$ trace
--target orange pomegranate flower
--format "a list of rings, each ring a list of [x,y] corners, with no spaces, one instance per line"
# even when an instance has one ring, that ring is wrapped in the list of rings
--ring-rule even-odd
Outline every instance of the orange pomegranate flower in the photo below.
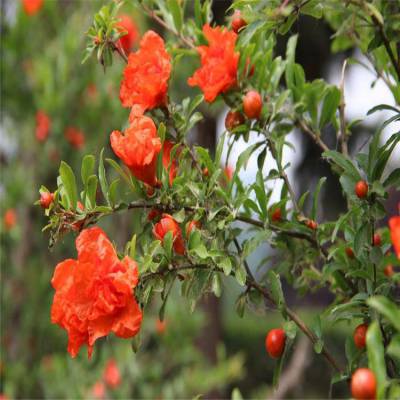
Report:
[[[156,168],[157,156],[162,147],[160,138],[157,135],[157,129],[153,120],[149,117],[140,114],[140,108],[134,107],[138,113],[130,118],[130,125],[123,134],[119,131],[112,131],[110,139],[112,148],[114,152],[127,166],[135,177],[140,180],[149,185],[155,185],[156,181]]]
[[[218,95],[227,91],[236,84],[237,78],[237,70],[239,58],[239,53],[235,51],[235,46],[237,34],[224,28],[218,27],[212,28],[207,24],[203,26],[203,32],[209,43],[209,46],[202,46],[196,47],[201,58],[201,67],[195,71],[194,75],[188,79],[189,86],[199,86],[204,93],[204,97],[207,102],[213,102]]]
[[[163,153],[162,161],[165,169],[169,168],[170,184],[177,174],[177,164],[175,159],[170,165],[171,150],[174,144],[165,140],[163,147],[160,139],[157,135],[157,129],[153,120],[142,113],[140,106],[134,106],[130,115],[130,125],[123,134],[119,131],[112,131],[110,139],[112,148],[114,152],[124,163],[131,171],[136,178],[153,187],[157,183],[156,174],[157,155],[162,149]]]
[[[101,400],[105,399],[106,392],[106,388],[104,383],[103,382],[99,380],[93,385],[90,391],[90,397],[94,398],[95,399]]]
[[[139,50],[134,53],[129,54],[128,61],[128,65],[124,68],[123,78],[120,89],[120,98],[121,102],[124,107],[131,107],[135,105],[141,106],[143,110],[152,109],[161,105],[165,104],[166,100],[168,85],[171,69],[171,64],[170,57],[165,48],[163,39],[156,33],[150,30],[143,37],[141,41]]]
[[[50,119],[46,113],[40,110],[36,112],[36,128],[35,132],[36,138],[38,141],[42,142],[46,140],[49,134],[51,124]]]
[[[82,131],[74,127],[68,127],[65,131],[64,135],[65,135],[66,140],[70,143],[71,146],[79,150],[80,149],[85,146],[85,137]]]
[[[27,15],[32,16],[36,14],[42,8],[43,4],[43,0],[22,0],[24,10]]]
[[[121,382],[121,375],[119,369],[115,360],[111,359],[107,362],[104,373],[103,378],[106,384],[112,388],[115,388],[119,386]]]
[[[181,230],[178,224],[171,215],[167,214],[163,214],[161,220],[155,225],[153,229],[153,233],[156,239],[163,241],[164,237],[168,232],[172,232],[174,250],[179,254],[185,254],[185,248]]]
[[[400,216],[397,216],[390,218],[389,223],[391,238],[392,243],[398,258],[400,259]]]
[[[124,31],[126,33],[120,37],[119,42],[125,53],[128,54],[132,48],[133,45],[136,41],[138,37],[138,31],[136,26],[133,20],[130,16],[126,14],[122,14],[120,17],[120,21],[117,26],[120,31]]]
[[[55,290],[51,313],[51,320],[67,331],[69,337],[68,344],[68,351],[73,358],[77,355],[81,346],[85,344],[88,346],[88,355],[90,359],[95,340],[114,332],[118,337],[127,338],[135,336],[141,328],[142,313],[134,297],[132,292],[138,282],[138,269],[136,263],[127,256],[122,260],[118,259],[116,251],[104,232],[98,227],[82,230],[76,241],[78,255],[77,259],[67,259],[57,265],[51,282]]]

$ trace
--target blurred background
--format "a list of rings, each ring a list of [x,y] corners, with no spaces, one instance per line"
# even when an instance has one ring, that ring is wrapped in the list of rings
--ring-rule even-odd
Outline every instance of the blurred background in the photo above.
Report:
[[[87,32],[94,14],[105,2],[93,0],[46,0],[28,3],[18,0],[3,0],[1,14],[1,99],[0,153],[1,173],[0,197],[1,207],[1,332],[0,393],[9,398],[156,398],[191,398],[201,393],[205,398],[229,398],[236,387],[245,398],[327,398],[330,378],[325,361],[315,354],[307,341],[298,337],[293,354],[284,369],[280,390],[274,394],[271,386],[274,363],[265,353],[264,342],[266,332],[282,323],[279,315],[270,310],[247,313],[240,319],[234,311],[234,303],[239,291],[235,283],[227,282],[221,299],[209,296],[192,315],[176,290],[167,306],[165,321],[159,322],[157,301],[146,311],[140,349],[135,355],[129,341],[108,337],[97,342],[92,359],[88,361],[85,350],[73,361],[66,352],[67,338],[65,331],[50,323],[50,310],[53,293],[50,282],[55,265],[62,259],[76,257],[73,235],[68,235],[52,249],[48,248],[48,234],[40,232],[46,221],[43,210],[33,204],[39,197],[40,184],[54,191],[60,160],[65,160],[78,172],[84,153],[97,155],[104,146],[106,155],[112,157],[109,141],[110,131],[122,129],[130,112],[120,106],[119,85],[124,64],[118,58],[105,74],[94,58],[82,64]],[[345,207],[338,180],[320,159],[320,152],[306,137],[293,131],[289,137],[296,151],[288,150],[284,158],[291,163],[289,174],[298,195],[313,188],[321,176],[329,177],[323,195],[320,219],[334,220]],[[322,21],[302,16],[289,33],[300,33],[296,60],[303,65],[308,80],[322,77],[332,83],[339,83],[342,62],[347,56],[362,57],[351,50],[331,52],[332,30]],[[369,109],[379,103],[394,104],[390,92],[368,70],[352,64],[347,71],[345,85],[348,120],[364,118]],[[225,108],[220,101],[202,110],[205,118],[191,133],[191,142],[213,149],[224,128]],[[299,298],[286,286],[288,302],[312,325],[322,306],[330,302],[329,292],[321,291]],[[136,211],[101,222],[103,227],[120,248],[132,236],[132,227],[141,219]],[[174,65],[170,94],[174,102],[196,92],[185,84],[197,63],[191,57]],[[120,11],[133,21],[128,46],[135,50],[142,34],[151,27],[168,39],[168,35],[127,3]],[[355,322],[325,328],[326,342],[339,359],[344,360],[344,344]],[[379,123],[374,115],[358,126],[348,145],[352,154],[363,150],[363,144]],[[231,2],[219,0],[213,3],[214,22],[221,24],[227,21],[225,14]],[[256,154],[240,177],[247,183],[253,182],[257,167]],[[388,215],[395,214],[400,195],[392,192],[386,206]],[[228,164],[234,165],[245,143],[240,141],[234,145]],[[334,386],[334,397],[348,397],[346,384]],[[332,148],[335,144],[335,133],[328,128],[323,138]],[[263,247],[253,256],[259,259],[274,253],[274,249]],[[393,153],[389,168],[393,168],[400,155],[400,147]],[[284,52],[287,37],[280,37],[277,50]],[[273,162],[267,158],[266,169],[274,168]]]

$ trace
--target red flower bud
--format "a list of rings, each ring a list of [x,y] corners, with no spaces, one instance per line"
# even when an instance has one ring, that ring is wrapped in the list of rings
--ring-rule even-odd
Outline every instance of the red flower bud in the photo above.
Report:
[[[355,329],[353,336],[354,342],[356,346],[356,347],[360,349],[365,348],[366,344],[366,336],[368,328],[368,324],[359,324]]]
[[[238,31],[240,30],[247,25],[246,21],[241,17],[241,12],[238,10],[236,10],[233,15],[231,23],[232,30],[236,33],[240,32]]]
[[[5,227],[7,230],[11,230],[16,224],[17,220],[17,216],[15,210],[12,208],[8,209],[7,209],[4,215],[3,220]]]
[[[391,264],[387,265],[384,269],[384,272],[385,276],[390,277],[392,277],[394,273],[393,266]]]
[[[285,345],[286,337],[285,333],[283,329],[271,329],[273,330],[269,331],[266,337],[265,342],[266,349],[269,355],[273,358],[279,358],[282,354],[284,350]]]
[[[257,119],[260,117],[262,109],[262,100],[261,96],[257,91],[251,90],[244,96],[243,101],[243,107],[245,115],[250,119]]]
[[[382,241],[381,242],[381,238],[380,234],[376,233],[375,233],[373,237],[373,245],[376,246],[380,246]]]
[[[280,206],[273,211],[271,215],[271,219],[273,222],[277,222],[281,221],[282,217],[282,214]]]
[[[199,229],[201,226],[200,222],[195,220],[193,220],[189,222],[186,228],[186,235],[188,238],[190,234],[194,228]]]
[[[120,385],[121,381],[121,375],[119,369],[115,360],[114,359],[110,359],[107,363],[103,376],[103,378],[105,382],[109,387],[114,388],[118,387]]]
[[[370,369],[366,368],[360,368],[355,371],[352,377],[351,382],[351,392],[353,397],[358,400],[371,400],[376,398],[376,379],[374,373]]]
[[[365,181],[361,180],[362,181],[358,181],[355,186],[355,193],[357,196],[357,197],[361,199],[366,197],[368,193],[368,185]]]
[[[40,206],[45,209],[49,208],[51,204],[54,200],[54,194],[49,192],[42,192],[40,195]]]
[[[178,224],[171,215],[167,214],[163,214],[161,220],[156,224],[153,229],[153,233],[157,240],[163,241],[164,237],[168,232],[172,231],[173,242],[173,246],[176,253],[183,255],[185,252],[185,248],[181,230]]]
[[[203,176],[208,177],[209,175],[209,171],[207,167],[206,167],[202,170]]]
[[[345,251],[348,257],[352,259],[354,258],[354,250],[353,252],[352,248],[348,247],[346,247]]]
[[[230,110],[227,114],[225,120],[225,126],[227,130],[231,132],[232,131],[237,127],[245,123],[245,119],[243,115],[243,114],[238,111],[236,111]]]
[[[306,224],[310,229],[315,230],[317,229],[318,225],[316,221],[309,219],[306,222]]]
[[[162,320],[158,319],[156,321],[156,332],[160,335],[164,334],[167,326],[167,324],[165,320],[161,321]]]

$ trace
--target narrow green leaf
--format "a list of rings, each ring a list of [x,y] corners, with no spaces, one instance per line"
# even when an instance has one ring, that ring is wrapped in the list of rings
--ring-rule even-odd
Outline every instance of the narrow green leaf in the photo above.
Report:
[[[317,215],[317,211],[319,195],[321,189],[323,184],[326,182],[326,177],[321,177],[316,187],[314,194],[312,209],[311,214],[311,218],[314,220],[316,220]]]
[[[380,327],[377,321],[374,321],[369,327],[367,333],[366,339],[368,359],[368,364],[370,369],[374,372],[377,382],[378,387],[377,390],[377,399],[384,399],[384,393],[386,381],[386,365],[385,361],[383,339]]]
[[[103,158],[104,148],[101,151],[99,161],[99,166],[98,170],[100,185],[103,194],[106,200],[108,205],[111,205],[109,198],[109,195],[108,184],[105,171]]]
[[[75,176],[71,168],[68,164],[63,161],[61,161],[59,172],[62,183],[64,187],[65,193],[68,199],[70,209],[76,209],[77,203],[77,197],[78,199],[77,192],[76,181]]]
[[[367,303],[381,314],[400,332],[400,310],[398,306],[394,303],[384,296],[375,296],[368,299]]]
[[[87,154],[83,159],[81,169],[81,176],[83,184],[86,185],[88,179],[90,175],[92,175],[94,171],[95,162],[95,158],[93,155]]]

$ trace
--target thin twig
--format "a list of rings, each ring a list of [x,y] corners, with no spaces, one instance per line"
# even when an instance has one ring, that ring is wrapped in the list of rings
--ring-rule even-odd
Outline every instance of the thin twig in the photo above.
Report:
[[[294,191],[291,185],[287,175],[279,160],[278,161],[278,156],[276,148],[272,140],[270,140],[267,136],[267,142],[269,147],[271,151],[271,153],[277,164],[278,170],[281,177],[285,183],[292,201],[293,205],[295,209],[298,214],[302,214],[302,213],[298,204],[296,198]]]
[[[383,24],[380,22],[376,16],[372,14],[371,18],[373,22],[378,29],[381,35],[385,49],[397,74],[398,80],[400,80],[400,64],[398,59],[397,61],[390,45],[390,42],[388,38],[385,33]]]
[[[144,4],[142,4],[142,7],[146,14],[155,21],[161,26],[168,31],[172,33],[178,37],[186,46],[192,49],[195,49],[195,46],[192,41],[185,37],[180,33],[173,29],[161,18],[152,10],[149,8]]]
[[[296,125],[312,139],[320,148],[323,152],[328,151],[329,151],[329,147],[323,142],[319,135],[318,135],[311,130],[305,122],[301,120],[297,120],[296,122],[295,120]]]

